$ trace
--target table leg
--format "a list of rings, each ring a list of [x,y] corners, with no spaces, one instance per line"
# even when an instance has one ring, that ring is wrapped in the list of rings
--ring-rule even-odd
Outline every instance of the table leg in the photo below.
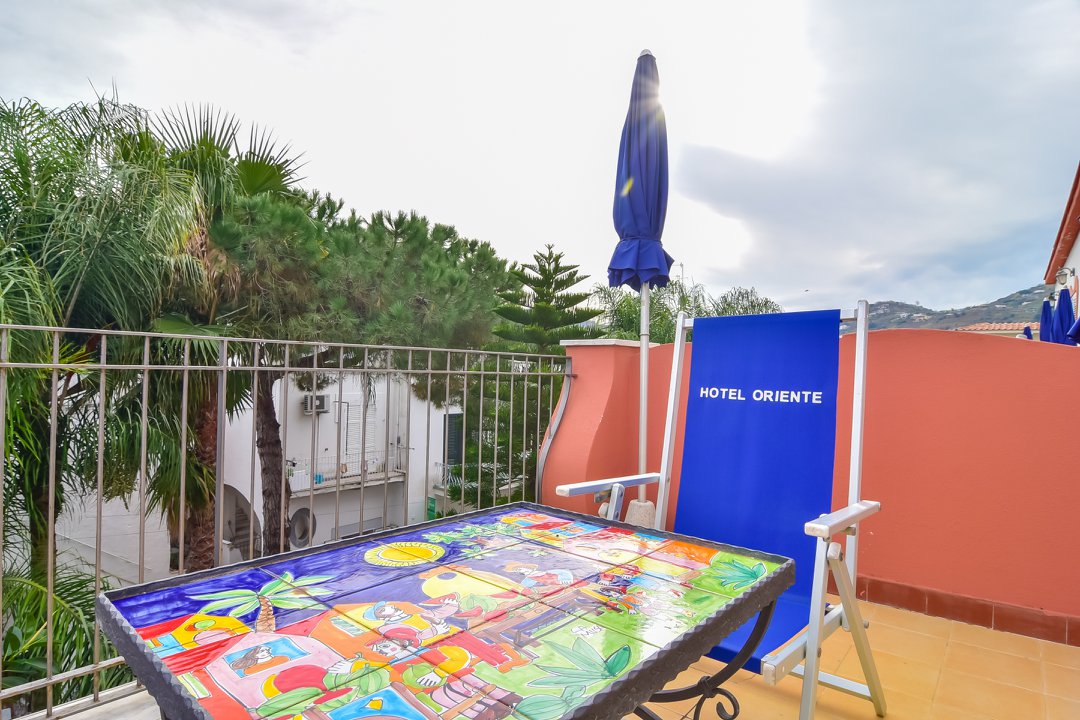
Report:
[[[702,677],[697,683],[681,688],[659,691],[651,696],[649,701],[658,703],[679,701],[699,697],[692,717],[697,720],[706,701],[719,695],[724,697],[731,705],[730,710],[718,699],[716,710],[721,720],[733,720],[739,715],[740,709],[738,701],[731,692],[719,687],[744,666],[760,643],[770,623],[775,607],[775,602],[760,610],[756,623],[740,651],[715,675]],[[634,712],[645,720],[657,720],[657,715],[646,708],[639,706]]]

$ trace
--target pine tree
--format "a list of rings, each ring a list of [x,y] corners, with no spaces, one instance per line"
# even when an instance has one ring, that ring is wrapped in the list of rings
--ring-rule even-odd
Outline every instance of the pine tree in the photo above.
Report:
[[[518,345],[529,346],[528,350],[544,354],[561,351],[559,344],[562,340],[600,337],[601,331],[583,324],[598,316],[602,311],[579,306],[591,295],[587,292],[569,292],[570,288],[588,278],[577,271],[578,265],[563,265],[563,253],[554,251],[549,243],[544,253],[534,252],[534,263],[526,263],[510,270],[510,274],[520,283],[520,287],[498,294],[504,303],[495,309],[495,313],[507,321],[496,326],[493,331],[495,335]]]

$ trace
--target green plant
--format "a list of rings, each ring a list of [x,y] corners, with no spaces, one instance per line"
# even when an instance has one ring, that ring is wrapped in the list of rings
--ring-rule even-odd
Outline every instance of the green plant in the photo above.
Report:
[[[765,565],[759,562],[751,566],[736,560],[724,560],[714,559],[711,567],[717,571],[717,575],[722,587],[727,587],[733,590],[741,590],[752,585],[767,573]]]
[[[570,667],[539,665],[548,675],[529,682],[530,686],[541,688],[562,688],[560,695],[533,695],[522,700],[515,708],[518,712],[535,720],[552,720],[561,717],[579,704],[591,685],[612,680],[620,675],[631,662],[631,648],[625,644],[605,658],[583,639],[578,638],[571,648],[551,641],[548,645],[570,663]]]

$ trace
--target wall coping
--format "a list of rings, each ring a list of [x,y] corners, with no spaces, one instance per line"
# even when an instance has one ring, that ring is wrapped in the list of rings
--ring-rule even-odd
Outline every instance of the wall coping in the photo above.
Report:
[[[623,339],[607,338],[599,339],[578,339],[564,340],[559,343],[564,347],[597,347],[606,346],[629,347],[637,348],[640,347],[640,341]],[[661,344],[649,342],[650,348],[659,346]]]

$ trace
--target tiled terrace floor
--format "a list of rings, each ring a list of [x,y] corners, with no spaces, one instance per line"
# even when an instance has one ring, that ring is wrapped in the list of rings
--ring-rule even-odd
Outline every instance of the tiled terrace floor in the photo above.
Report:
[[[885,689],[890,720],[980,720],[987,719],[1030,720],[1080,720],[1080,647],[1071,647],[882,606],[863,603],[864,614],[870,622],[869,635]],[[743,671],[727,686],[738,697],[745,720],[797,719],[801,681],[790,676],[773,688],[764,684],[759,677]],[[78,720],[157,720],[159,712],[145,692],[77,714]],[[820,691],[817,717],[821,720],[875,720],[871,703],[825,688]],[[822,669],[859,679],[862,675],[849,634],[839,630],[823,646]],[[716,662],[704,657],[672,684],[686,684],[719,668]],[[653,707],[666,720],[678,720],[693,708],[686,702]],[[716,720],[715,705],[708,704],[701,717]]]

